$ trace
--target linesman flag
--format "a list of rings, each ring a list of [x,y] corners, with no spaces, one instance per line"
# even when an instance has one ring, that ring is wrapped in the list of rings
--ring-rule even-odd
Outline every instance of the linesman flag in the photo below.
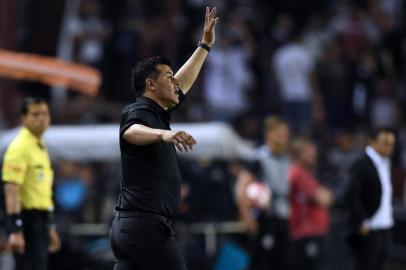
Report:
[[[18,53],[0,49],[0,76],[20,80],[37,81],[52,86],[59,86],[74,90],[90,96],[94,96],[97,95],[101,81],[101,76],[99,71],[91,67],[81,64],[66,62],[56,58],[24,53]]]

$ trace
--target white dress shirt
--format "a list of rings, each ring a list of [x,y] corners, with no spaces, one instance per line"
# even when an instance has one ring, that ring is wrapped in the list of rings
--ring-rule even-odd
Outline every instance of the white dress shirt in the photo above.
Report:
[[[392,227],[394,223],[393,217],[392,200],[391,168],[390,159],[382,156],[377,153],[370,145],[366,149],[366,153],[372,160],[374,165],[377,170],[382,189],[382,193],[379,207],[372,217],[364,222],[370,230],[384,229],[388,229]]]

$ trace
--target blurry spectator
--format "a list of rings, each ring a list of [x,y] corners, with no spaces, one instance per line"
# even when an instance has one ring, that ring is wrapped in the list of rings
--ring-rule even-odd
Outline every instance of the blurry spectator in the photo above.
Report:
[[[386,79],[379,79],[376,84],[376,93],[374,98],[371,103],[371,127],[375,128],[383,126],[394,128],[399,125],[399,114],[398,101],[393,90],[394,86],[391,82]]]
[[[327,242],[329,246],[334,246],[334,250],[328,249],[330,270],[351,269],[352,263],[350,250],[346,242],[343,238],[348,230],[348,213],[345,208],[345,192],[348,186],[350,177],[350,169],[355,162],[360,156],[360,148],[352,131],[350,130],[341,129],[337,131],[333,139],[333,144],[331,148],[327,150],[325,169],[323,171],[323,179],[328,179],[328,186],[330,187],[335,199],[334,204],[329,211],[330,215],[330,232]]]
[[[379,9],[383,14],[383,19],[387,21],[389,24],[393,24],[397,25],[401,23],[402,15],[402,11],[404,11],[405,4],[404,1],[400,0],[374,0],[379,3],[377,4],[380,5],[376,8]]]
[[[57,179],[55,186],[55,199],[59,209],[58,213],[59,223],[66,225],[75,222],[93,222],[92,217],[96,214],[94,210],[89,211],[91,195],[92,188],[91,184],[93,179],[93,174],[90,168],[85,165],[80,165],[74,162],[68,161],[61,161],[59,168],[60,168],[60,174]]]
[[[285,269],[287,261],[286,252],[287,254],[289,240],[288,225],[289,209],[288,190],[289,188],[288,175],[289,168],[291,163],[287,151],[289,139],[289,128],[286,122],[281,118],[277,116],[270,116],[264,121],[265,137],[265,144],[259,148],[257,157],[261,168],[260,178],[272,191],[272,200],[265,210],[261,212],[257,219],[258,225],[257,225],[252,216],[248,214],[250,205],[241,203],[239,205],[241,216],[250,232],[256,230],[258,226],[258,234],[255,241],[251,266],[251,270],[272,269]],[[245,170],[240,176],[238,185],[247,186],[256,180],[253,174]],[[239,196],[241,197],[245,189],[240,187]]]
[[[284,13],[278,14],[277,12],[274,19],[268,14],[262,14],[262,18],[258,16],[256,20],[261,20],[263,21],[258,21],[253,25],[257,28],[263,27],[265,29],[253,29],[259,32],[255,34],[255,39],[257,48],[254,60],[254,65],[257,61],[258,69],[258,82],[260,91],[262,91],[256,102],[262,116],[265,116],[277,112],[280,108],[280,94],[278,91],[276,79],[272,76],[271,76],[273,68],[270,62],[271,57],[277,49],[289,41],[293,28],[293,19],[290,14]],[[258,12],[259,12],[265,7],[258,7]],[[270,27],[263,26],[270,24]],[[263,33],[268,33],[265,35],[261,34]]]
[[[342,57],[342,52],[340,47],[336,43],[332,42],[326,46],[319,64],[318,74],[320,85],[320,91],[323,101],[323,106],[325,110],[325,123],[330,130],[333,131],[338,128],[348,127],[353,121],[352,99],[353,95],[352,94],[353,82],[351,72]]]
[[[354,164],[351,174],[351,181],[349,189],[349,207],[351,222],[351,233],[349,238],[349,242],[354,252],[355,258],[355,269],[359,270],[382,269],[387,255],[389,243],[390,231],[394,224],[392,202],[391,164],[390,158],[394,150],[395,136],[392,130],[385,128],[380,128],[371,132],[369,145],[365,148],[365,154]]]
[[[211,194],[210,198],[206,198],[206,210],[208,213],[211,220],[231,220],[235,219],[236,213],[235,208],[235,204],[232,192],[235,180],[235,170],[238,169],[238,162],[229,162],[222,160],[212,160],[209,165],[205,168],[204,172],[205,182],[204,186],[206,195]]]
[[[141,59],[164,51],[165,45],[164,34],[165,30],[161,26],[164,22],[162,17],[158,16],[149,18],[144,21],[139,22],[139,25],[137,25],[140,37],[143,37],[137,42],[141,43],[138,49],[139,49],[138,54]]]
[[[320,59],[323,53],[326,43],[330,41],[332,37],[330,33],[324,28],[325,19],[322,15],[314,14],[310,19],[308,26],[305,31],[303,39],[303,43],[312,59],[316,62]]]
[[[371,42],[375,43],[379,40],[380,36],[379,30],[374,22],[370,19],[368,15],[362,7],[354,3],[342,4],[339,10],[330,21],[330,29],[333,34],[337,36],[339,46],[343,49],[343,56],[345,60],[353,63],[357,61],[364,50],[368,48]]]
[[[271,38],[276,48],[288,42],[292,32],[293,28],[293,23],[292,18],[290,15],[282,13],[277,16],[275,24],[271,29]]]
[[[343,199],[345,186],[346,186],[350,178],[350,170],[352,166],[355,162],[360,156],[360,150],[358,146],[355,142],[354,137],[350,131],[344,129],[337,132],[334,139],[334,145],[329,151],[327,155],[327,161],[330,168],[330,175],[335,178],[333,185],[333,191],[335,195],[336,199],[341,198]]]
[[[79,62],[93,66],[100,69],[102,60],[104,56],[104,44],[110,34],[110,27],[101,17],[101,5],[99,0],[82,0],[80,6],[79,17],[71,21],[69,27],[75,38],[76,54],[75,59]]]
[[[378,70],[378,65],[372,48],[367,49],[359,57],[357,64],[355,65],[354,76],[352,99],[352,105],[353,117],[355,116],[359,119],[358,124],[365,125],[369,125],[369,117],[368,113],[370,109],[370,104],[373,93],[376,78]],[[354,123],[354,119],[346,119]]]
[[[178,215],[180,220],[190,222],[206,221],[213,218],[214,212],[211,212],[208,207],[209,199],[206,195],[209,191],[210,178],[206,177],[207,172],[203,168],[203,164],[199,164],[197,160],[180,157],[179,160],[179,167],[182,175],[181,198],[181,202]],[[220,176],[221,183],[224,179],[224,173],[222,170],[216,174]],[[213,200],[215,205],[217,205],[219,201]]]
[[[256,145],[258,145],[263,142],[262,135],[262,125],[261,121],[262,119],[257,115],[253,113],[246,113],[236,118],[233,122],[233,127],[236,132],[244,139],[249,141]]]
[[[235,13],[229,22],[229,26],[225,26],[223,32],[218,35],[218,45],[212,49],[207,61],[207,65],[204,82],[204,93],[211,115],[214,120],[225,121],[232,121],[236,116],[250,110],[250,103],[246,93],[248,90],[252,90],[253,76],[251,71],[248,66],[248,62],[253,52],[253,41],[246,24]]]
[[[290,261],[292,269],[321,269],[323,261],[323,249],[324,241],[329,229],[329,216],[327,208],[332,204],[333,197],[330,191],[320,183],[315,177],[314,172],[317,162],[317,150],[315,144],[310,140],[303,138],[299,138],[292,144],[292,155],[294,163],[291,168],[289,173],[290,187],[291,214],[289,220],[291,240],[292,238],[291,246]]]
[[[289,125],[295,133],[309,133],[313,126],[314,114],[313,116],[314,101],[313,103],[315,82],[313,75],[314,69],[313,59],[302,43],[302,36],[300,31],[296,30],[292,37],[291,41],[287,44],[283,46],[275,52],[272,62],[282,101],[283,114]]]

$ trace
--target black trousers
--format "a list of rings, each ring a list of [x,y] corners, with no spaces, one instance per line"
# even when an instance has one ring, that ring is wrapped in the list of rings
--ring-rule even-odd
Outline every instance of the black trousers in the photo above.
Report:
[[[323,263],[324,252],[325,238],[320,236],[316,236],[312,237],[308,237],[298,240],[292,240],[290,247],[289,258],[289,264],[288,269],[293,270],[304,270],[302,269],[310,270],[317,270],[322,269]]]
[[[289,248],[289,242],[290,240],[287,220],[275,217],[271,217],[263,213],[258,219],[259,225],[259,230],[258,234],[255,238],[254,246],[252,252],[252,258],[250,268],[252,270],[266,270],[270,269],[275,270],[285,270],[287,263],[287,252]]]
[[[44,270],[48,269],[48,250],[49,242],[48,219],[48,211],[26,210],[22,212],[23,228],[23,232],[25,240],[25,250],[24,254],[14,253],[15,265],[15,270]]]
[[[177,241],[177,237],[172,225],[172,221],[160,215],[142,212],[131,212],[117,211],[110,232],[110,238],[112,249],[115,255],[114,270],[160,270],[164,269],[169,270],[186,270],[186,264]]]
[[[367,236],[363,237],[358,236],[356,241],[352,242],[352,247],[354,252],[355,258],[355,270],[378,270],[382,269],[385,261],[390,244],[390,230],[371,230]]]

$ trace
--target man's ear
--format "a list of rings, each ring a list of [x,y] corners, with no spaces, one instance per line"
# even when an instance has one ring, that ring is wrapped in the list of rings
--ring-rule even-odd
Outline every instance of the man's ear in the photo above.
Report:
[[[145,82],[146,88],[147,89],[149,89],[154,91],[156,87],[155,85],[155,81],[153,79],[149,78],[147,78]]]

